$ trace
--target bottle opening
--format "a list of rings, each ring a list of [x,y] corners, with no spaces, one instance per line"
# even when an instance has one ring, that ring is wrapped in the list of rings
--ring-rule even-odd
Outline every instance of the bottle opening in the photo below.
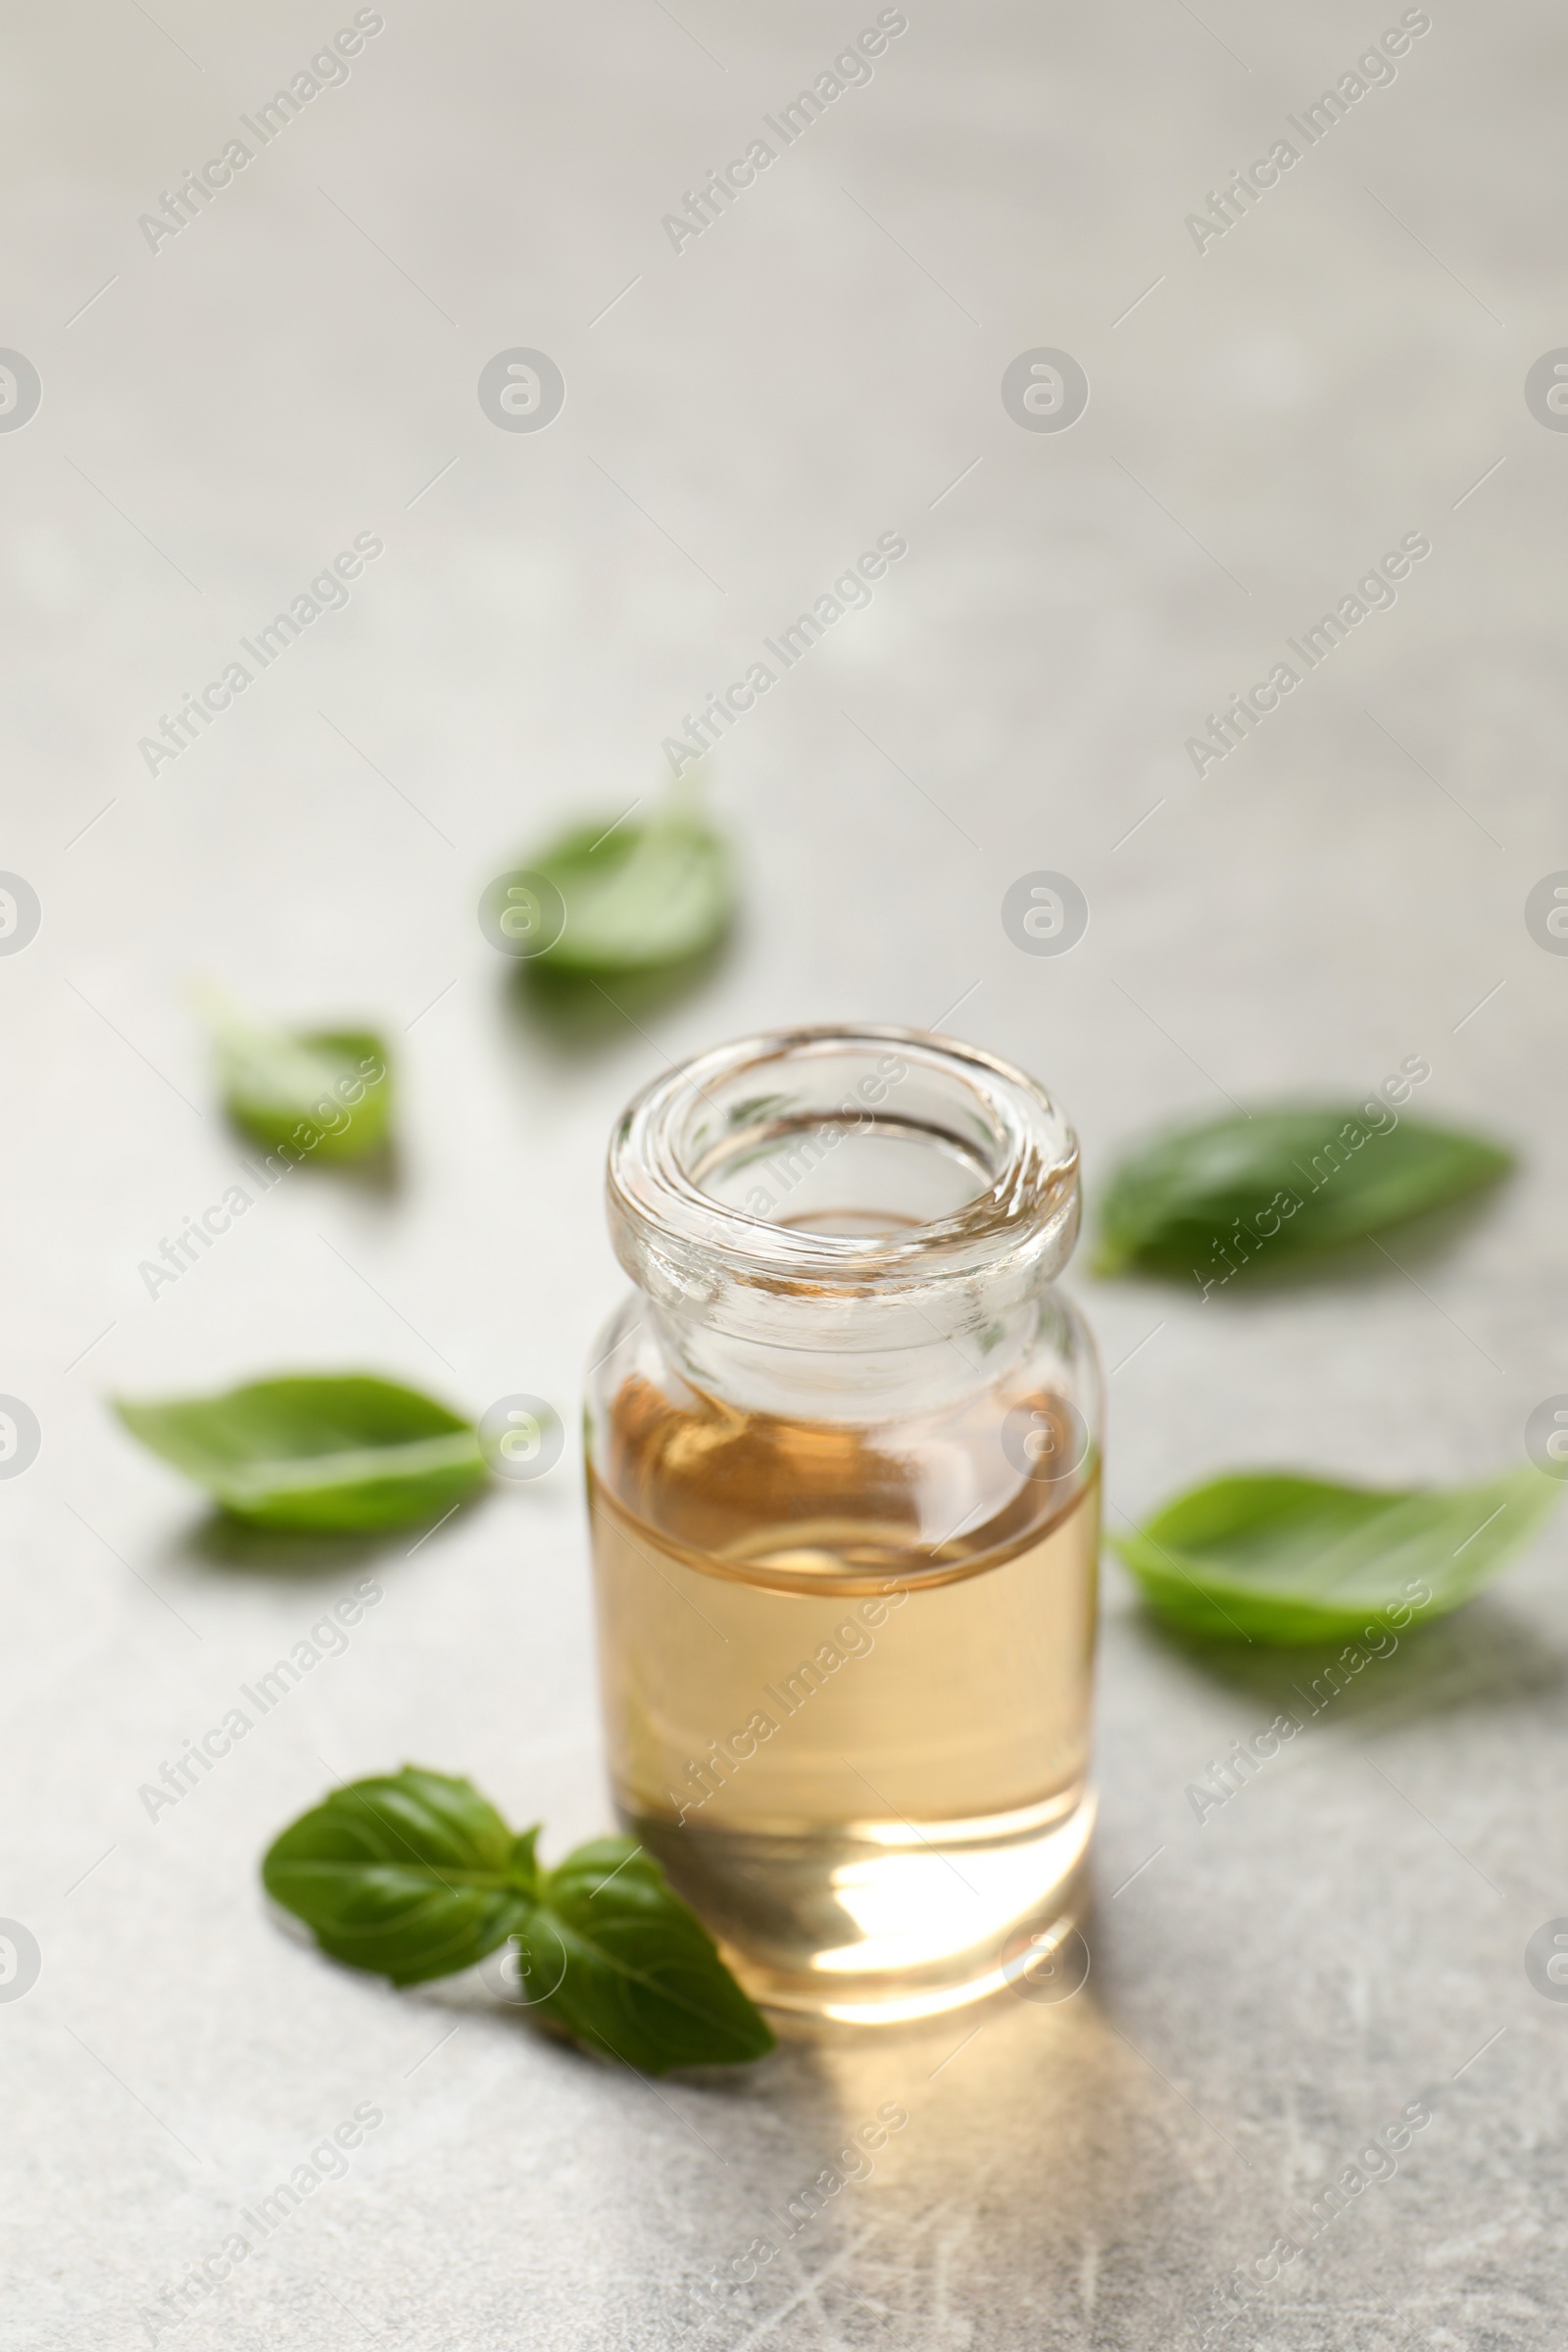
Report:
[[[690,1174],[696,1187],[718,1204],[785,1229],[858,1239],[891,1235],[946,1220],[985,1192],[996,1176],[996,1138],[978,1139],[936,1116],[905,1113],[896,1092],[910,1076],[907,1060],[889,1053],[867,1072],[836,1056],[806,1068],[790,1092],[727,1108],[703,1103],[691,1141]]]
[[[612,1143],[609,1182],[611,1225],[622,1262],[646,1291],[717,1321],[756,1322],[758,1293],[774,1302],[811,1300],[819,1316],[833,1298],[929,1307],[929,1293],[957,1285],[1021,1296],[1060,1270],[1077,1233],[1077,1149],[1071,1129],[1041,1087],[1021,1071],[970,1046],[907,1029],[809,1029],[758,1037],[713,1050],[659,1080],[630,1105]]]

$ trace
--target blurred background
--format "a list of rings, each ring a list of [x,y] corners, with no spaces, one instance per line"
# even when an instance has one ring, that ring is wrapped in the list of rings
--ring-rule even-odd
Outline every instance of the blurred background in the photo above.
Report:
[[[8,1055],[2,1387],[38,1417],[38,1459],[3,1486],[5,1910],[38,1939],[41,1976],[0,2018],[14,2182],[4,2341],[74,2346],[659,2344],[1135,2347],[1212,2342],[1392,2352],[1561,2340],[1561,2008],[1525,1978],[1525,1940],[1568,1901],[1562,1859],[1562,1534],[1550,1532],[1495,1592],[1422,1638],[1228,1819],[1195,1822],[1183,1786],[1274,1712],[1275,1683],[1153,1632],[1107,1565],[1096,1976],[1081,2001],[781,2059],[721,2090],[642,2085],[553,2049],[459,1986],[404,1997],[316,1964],[263,1919],[254,1857],[330,1780],[414,1759],[467,1773],[555,1850],[605,1826],[575,1431],[582,1365],[621,1290],[598,1198],[612,1119],[670,1060],[756,1027],[849,1018],[950,1028],[1036,1073],[1079,1128],[1089,1199],[1121,1145],[1157,1121],[1298,1093],[1360,1096],[1413,1054],[1432,1064],[1419,1107],[1513,1142],[1521,1171],[1430,1254],[1244,1296],[1072,1276],[1111,1372],[1107,1496],[1116,1522],[1221,1467],[1284,1463],[1392,1485],[1478,1476],[1522,1456],[1526,1416],[1563,1383],[1563,961],[1524,909],[1568,858],[1562,752],[1564,547],[1562,29],[1540,0],[1479,13],[1147,0],[1116,10],[603,0],[591,10],[74,0],[10,24],[0,472],[7,708],[3,865],[36,895],[37,930],[0,962]],[[382,1370],[472,1413],[518,1391],[551,1399],[573,1434],[550,1477],[475,1503],[427,1540],[281,1549],[236,1540],[108,1416],[105,1396],[195,1393],[275,1370]],[[730,941],[700,986],[583,1025],[549,1018],[480,930],[481,892],[562,827],[659,806],[675,738],[884,533],[908,550],[725,735],[703,774],[739,877]],[[137,1268],[238,1177],[189,985],[204,974],[288,1023],[379,1029],[401,1088],[392,1176],[301,1168],[156,1297]],[[357,1639],[179,1808],[149,1821],[136,1789],[363,1574],[386,1591]],[[1376,2127],[1424,2100],[1435,2124],[1249,2316],[1215,2319],[1215,2294]],[[160,2301],[358,2100],[387,2118],[360,2157],[219,2291]],[[885,2098],[912,2124],[741,2299],[705,2316],[699,2292]],[[1046,869],[1077,884],[1089,923],[1069,954],[1023,953],[1002,915],[1013,883]],[[1431,552],[1310,670],[1288,648],[1413,536]],[[382,551],[265,669],[241,645],[368,539]],[[542,430],[504,426],[492,362],[543,353],[565,390]],[[1221,759],[1213,717],[1284,661],[1301,683]],[[165,722],[237,659],[252,681],[171,758]],[[762,138],[774,159],[700,228],[704,181]],[[251,154],[206,201],[168,202],[236,138]],[[1226,188],[1283,139],[1298,158],[1248,204]],[[1037,354],[1056,359],[1064,404],[1025,403]],[[866,28],[888,35],[863,74],[832,65]],[[780,110],[839,80],[787,144]]]

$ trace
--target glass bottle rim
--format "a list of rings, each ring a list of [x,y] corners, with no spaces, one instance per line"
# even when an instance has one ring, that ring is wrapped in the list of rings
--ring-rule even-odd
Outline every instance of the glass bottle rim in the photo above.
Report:
[[[911,1028],[871,1024],[829,1024],[755,1034],[699,1054],[652,1082],[628,1104],[612,1137],[607,1175],[608,1216],[618,1256],[635,1281],[660,1302],[750,1336],[815,1345],[836,1319],[852,1313],[862,1344],[910,1344],[982,1323],[1043,1287],[1065,1265],[1078,1232],[1079,1153],[1075,1132],[1043,1087],[1018,1067],[967,1042]],[[759,1214],[710,1189],[714,1174],[763,1151],[772,1133],[893,1135],[967,1162],[976,1182],[968,1197],[936,1215],[863,1233],[825,1231]],[[871,1069],[897,1068],[884,1090],[914,1076],[912,1106],[881,1119],[864,1081],[833,1108],[800,1109],[861,1060]]]

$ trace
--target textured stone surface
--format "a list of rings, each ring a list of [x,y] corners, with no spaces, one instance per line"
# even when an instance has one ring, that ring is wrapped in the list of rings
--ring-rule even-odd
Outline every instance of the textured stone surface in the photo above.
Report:
[[[1090,1178],[1149,1119],[1283,1090],[1370,1086],[1414,1053],[1434,1068],[1421,1102],[1519,1139],[1522,1175],[1440,1246],[1249,1298],[1076,1281],[1113,1373],[1109,1499],[1125,1515],[1215,1466],[1289,1461],[1349,1476],[1458,1477],[1518,1457],[1525,1415],[1564,1378],[1563,1004],[1568,969],[1525,932],[1527,890],[1563,865],[1561,621],[1567,444],[1526,410],[1525,369],[1563,338],[1559,43],[1544,2],[1449,12],[1228,235],[1198,252],[1183,218],[1360,54],[1383,21],[1358,10],[930,8],[726,216],[676,255],[660,221],[876,13],[622,0],[580,11],[385,3],[386,30],[178,236],[151,253],[136,222],[353,13],[86,0],[13,24],[3,343],[39,368],[43,408],[0,446],[8,689],[4,856],[43,903],[39,937],[0,967],[8,1055],[2,1387],[39,1414],[42,1455],[0,1493],[5,1611],[3,1910],[37,1936],[43,1975],[0,2015],[8,2158],[1,2342],[112,2351],[149,2341],[148,2311],[360,2102],[385,2116],[350,2164],[158,2341],[185,2348],[891,2346],[906,2352],[1135,2352],[1202,2342],[1217,2287],[1409,2103],[1433,2113],[1408,2149],[1217,2342],[1290,2352],[1469,2352],[1563,2341],[1563,2006],[1526,1981],[1525,1940],[1567,1905],[1561,1530],[1460,1617],[1372,1669],[1243,1794],[1199,1826],[1185,1785],[1277,1712],[1301,1661],[1192,1654],[1143,1622],[1111,1568],[1102,1684],[1100,1891],[1088,1990],[882,2040],[788,2049],[741,2082],[649,2087],[544,2043],[467,1984],[401,1996],[319,1964],[262,1915],[254,1858],[328,1779],[414,1758],[469,1772],[555,1849],[605,1822],[575,1466],[464,1511],[425,1543],[297,1553],[222,1535],[105,1416],[106,1391],[156,1394],[295,1365],[385,1367],[475,1408],[517,1389],[571,1402],[595,1328],[620,1292],[597,1203],[609,1121],[664,1058],[762,1023],[858,1015],[953,1026],[1039,1071],[1079,1122]],[[703,993],[571,1042],[520,1015],[473,918],[480,887],[559,818],[657,791],[661,741],[885,530],[910,553],[733,732],[715,785],[745,862],[745,920]],[[286,1014],[374,1016],[400,1044],[403,1145],[395,1190],[295,1173],[156,1300],[136,1266],[237,1173],[181,990],[201,971]],[[1408,531],[1434,552],[1243,747],[1197,781],[1183,741]],[[385,1592],[352,1639],[175,1808],[149,1822],[136,1789],[364,1574]],[[149,777],[136,743],[362,531],[386,554],[199,742]],[[1071,873],[1091,903],[1088,937],[1061,960],[1020,956],[999,920],[1006,887],[1036,867]],[[497,432],[474,396],[483,363],[519,344],[559,361],[567,406],[545,434]],[[1004,367],[1037,345],[1071,351],[1093,394],[1070,433],[1021,432],[998,398]],[[785,2243],[775,2216],[884,2100],[910,2116],[880,2160]],[[763,2236],[779,2248],[742,2297],[703,2319],[691,2291]]]

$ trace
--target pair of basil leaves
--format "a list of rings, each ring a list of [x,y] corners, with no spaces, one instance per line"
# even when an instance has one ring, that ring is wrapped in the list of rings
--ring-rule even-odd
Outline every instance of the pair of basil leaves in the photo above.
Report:
[[[469,1782],[406,1765],[401,1772],[345,1785],[282,1832],[263,1860],[262,1881],[271,1898],[310,1927],[320,1949],[342,1963],[411,1986],[470,1969],[507,1946],[506,1992],[547,2028],[647,2074],[758,2060],[775,2045],[771,2029],[722,1962],[712,1940],[645,1851],[625,1838],[601,1838],[580,1846],[550,1870],[537,1857],[538,1827],[516,1835]]]

